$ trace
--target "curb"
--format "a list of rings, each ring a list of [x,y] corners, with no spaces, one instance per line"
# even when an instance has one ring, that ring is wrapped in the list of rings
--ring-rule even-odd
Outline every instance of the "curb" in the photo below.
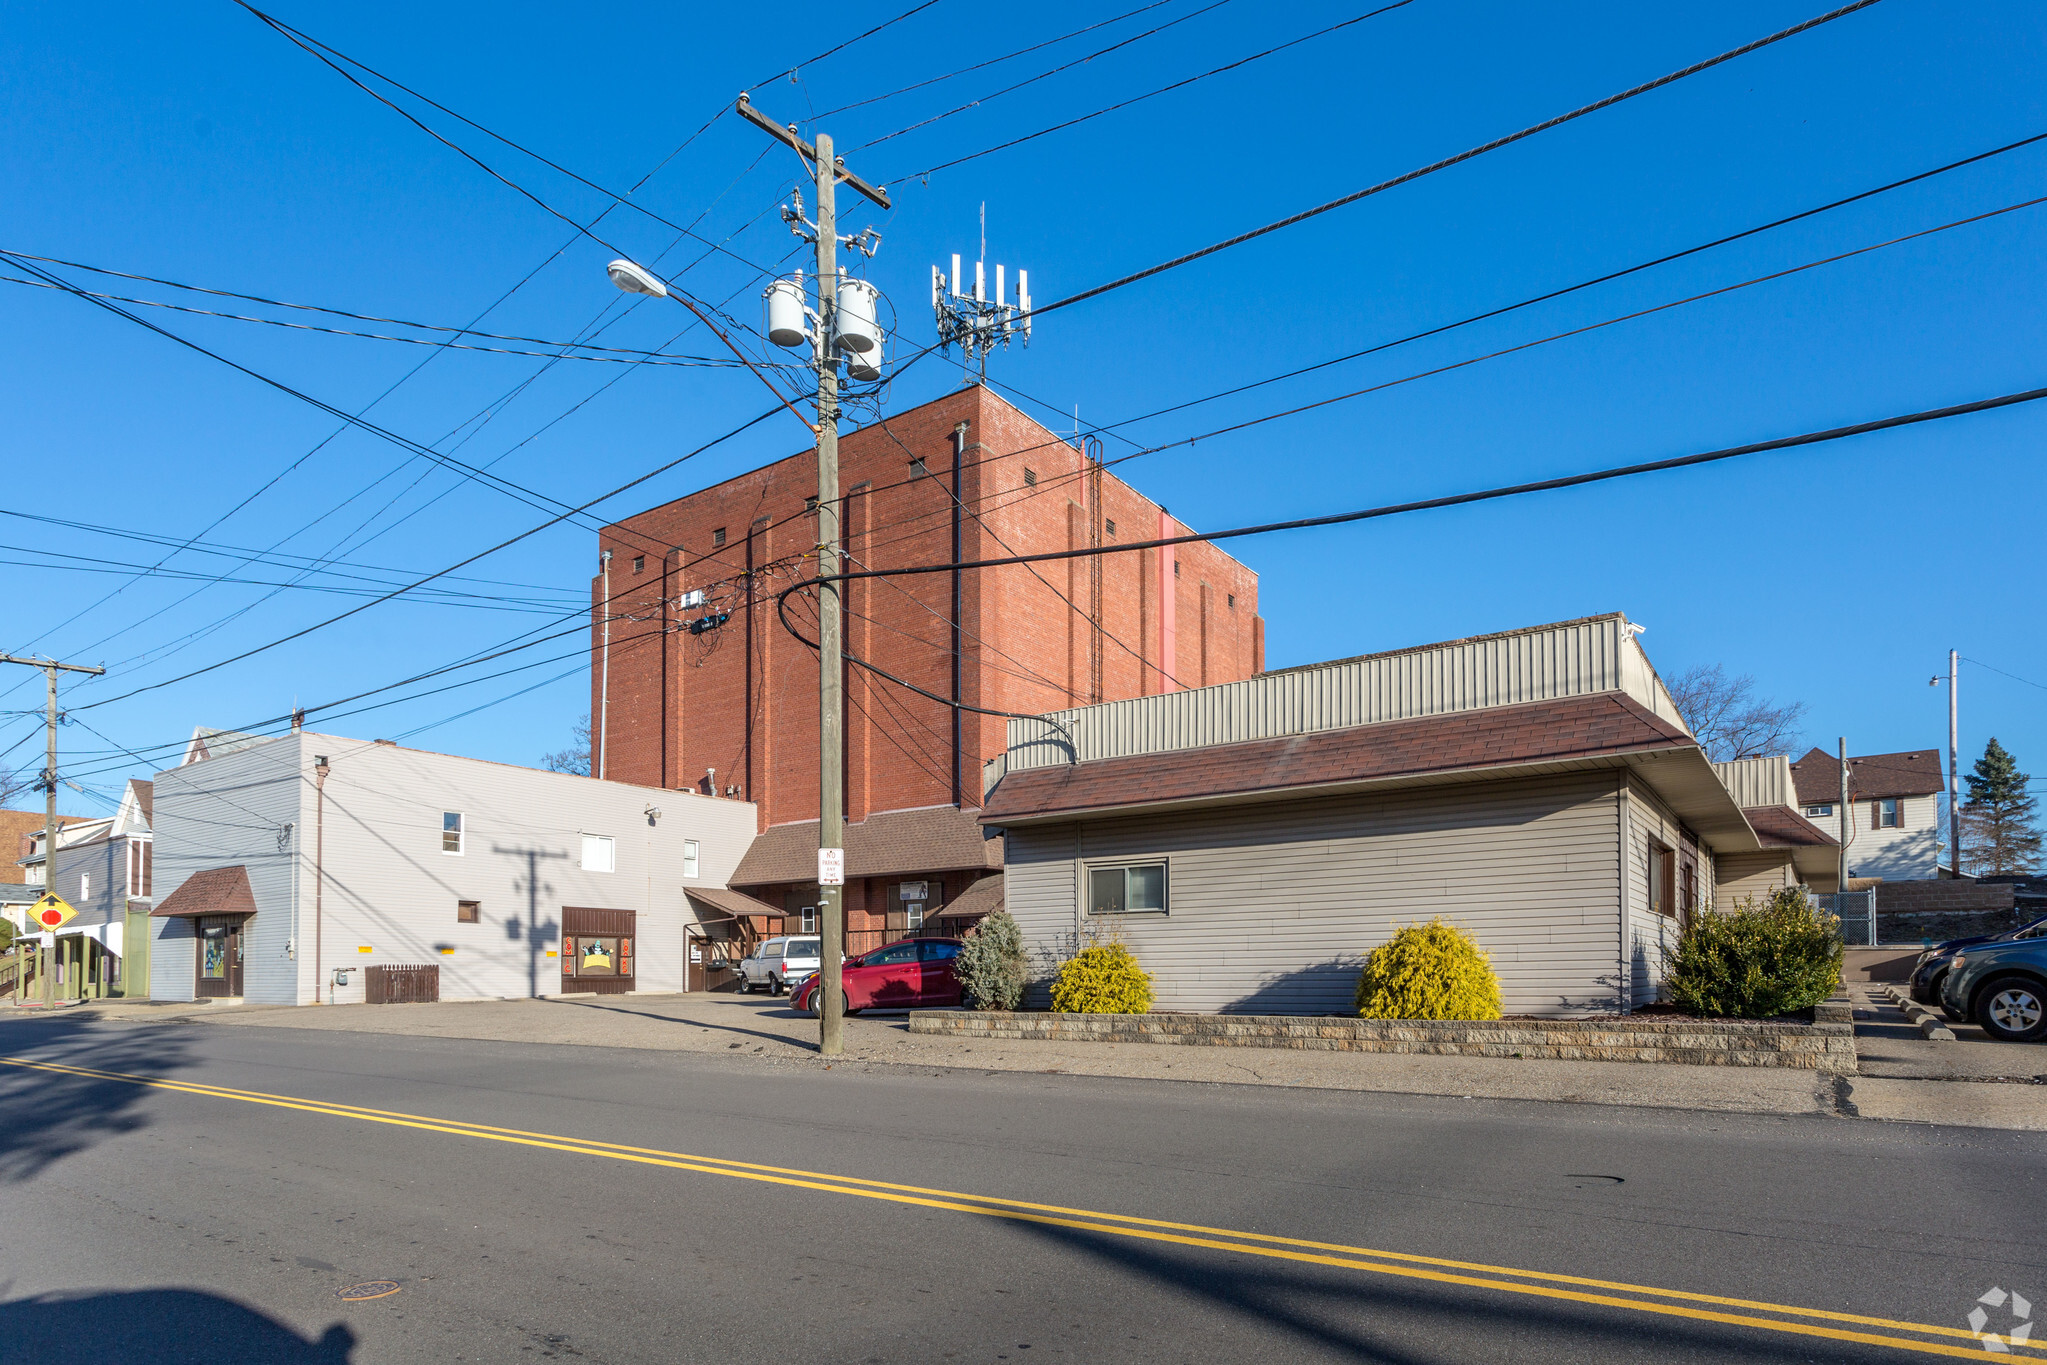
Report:
[[[1894,985],[1886,987],[1886,993],[1894,1005],[1914,1023],[1924,1039],[1931,1041],[1956,1041],[1956,1036],[1946,1023],[1945,1018],[1928,1007],[1913,1000]]]

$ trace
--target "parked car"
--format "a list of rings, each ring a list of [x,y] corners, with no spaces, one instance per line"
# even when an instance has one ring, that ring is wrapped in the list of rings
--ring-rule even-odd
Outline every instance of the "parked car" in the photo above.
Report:
[[[739,960],[736,987],[739,994],[746,994],[764,986],[771,995],[780,995],[794,984],[820,970],[821,939],[813,936],[771,938],[762,942],[751,956]]]
[[[2041,937],[2047,937],[2047,917],[2018,929],[1995,935],[1982,935],[1948,940],[1925,949],[1916,961],[1909,985],[1909,995],[1920,1004],[1943,1007],[1942,988],[1956,954],[1977,944]],[[1964,1016],[1948,1011],[1955,1022],[1967,1022]]]
[[[953,938],[919,938],[892,943],[845,962],[843,969],[843,994],[846,1013],[855,1014],[864,1009],[959,1006],[963,991],[954,968],[961,941]],[[822,1012],[822,979],[814,977],[798,989],[791,1002],[797,1007],[819,1016]]]
[[[1978,1023],[1991,1038],[2002,1041],[2029,1042],[2047,1039],[2047,935],[2028,938],[1999,940],[1970,946],[1955,955],[1943,985],[1942,1006]]]

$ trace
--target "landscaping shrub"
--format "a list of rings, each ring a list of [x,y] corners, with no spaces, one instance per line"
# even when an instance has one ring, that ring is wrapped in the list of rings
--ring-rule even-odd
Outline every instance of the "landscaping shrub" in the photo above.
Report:
[[[954,964],[962,985],[967,1006],[979,1010],[1015,1010],[1022,997],[1029,976],[1020,928],[1004,910],[998,910],[988,915],[967,935]]]
[[[1402,927],[1388,941],[1372,951],[1360,976],[1356,998],[1358,1014],[1366,1019],[1491,1020],[1502,1017],[1500,986],[1488,956],[1468,933],[1439,918],[1425,924]]]
[[[1061,967],[1052,989],[1052,1009],[1059,1012],[1135,1014],[1148,1012],[1152,999],[1152,980],[1123,943],[1110,941],[1083,948]]]
[[[1746,896],[1730,914],[1707,910],[1696,914],[1681,936],[1667,976],[1666,989],[1673,1002],[1702,1014],[1748,1018],[1767,1018],[1803,1010],[1830,997],[1839,986],[1844,951],[1836,918],[1820,913],[1801,888],[1781,888],[1762,903]]]

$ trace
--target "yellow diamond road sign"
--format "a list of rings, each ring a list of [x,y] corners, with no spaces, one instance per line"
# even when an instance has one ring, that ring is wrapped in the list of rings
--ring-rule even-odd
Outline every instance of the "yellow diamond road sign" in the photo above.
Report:
[[[77,916],[78,912],[74,907],[53,892],[44,896],[34,903],[30,916],[43,930],[56,930]]]

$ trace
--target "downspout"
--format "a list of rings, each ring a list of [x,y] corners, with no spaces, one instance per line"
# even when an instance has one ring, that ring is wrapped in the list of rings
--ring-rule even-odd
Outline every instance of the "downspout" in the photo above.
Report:
[[[602,636],[598,749],[594,765],[594,775],[599,778],[605,777],[605,759],[608,746],[608,675],[611,610],[611,593],[608,574],[613,551],[606,549],[600,552],[603,593],[601,601],[602,621]]]
[[[745,698],[743,732],[744,761],[742,800],[754,800],[754,737],[755,715],[754,655],[756,635],[755,610],[757,587],[755,580],[755,528],[750,525],[747,529],[745,555],[747,592],[745,606],[744,692]],[[713,796],[717,795],[714,784]]]
[[[314,1003],[319,1003],[324,971],[323,943],[324,837],[324,783],[330,771],[327,756],[318,755],[315,763],[316,805],[315,900],[315,956]]]
[[[961,621],[962,607],[962,571],[956,567],[951,572],[950,642],[951,648],[950,698],[954,704],[951,708],[952,805],[956,808],[963,808],[962,761],[963,737],[963,714],[958,705],[962,699]],[[961,468],[969,424],[963,421],[955,426],[951,494],[951,558],[954,566],[962,562],[963,504],[961,497]]]
[[[1626,1015],[1632,1012],[1629,939],[1631,926],[1630,885],[1630,845],[1629,832],[1631,821],[1628,780],[1625,770],[1620,777],[1617,794],[1619,938],[1619,969],[1617,975],[1620,998],[1619,1013]]]

